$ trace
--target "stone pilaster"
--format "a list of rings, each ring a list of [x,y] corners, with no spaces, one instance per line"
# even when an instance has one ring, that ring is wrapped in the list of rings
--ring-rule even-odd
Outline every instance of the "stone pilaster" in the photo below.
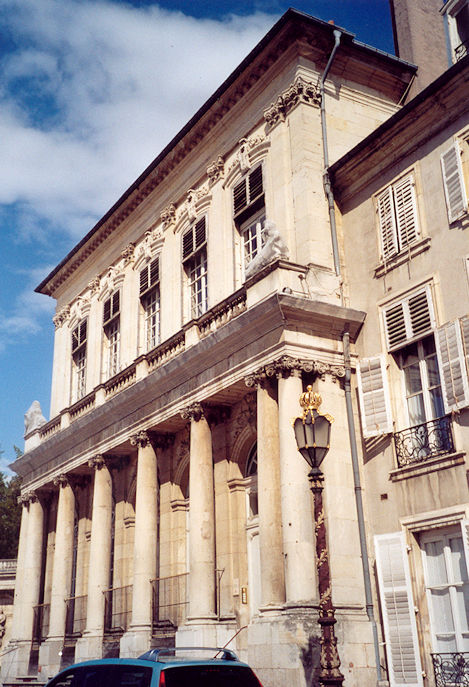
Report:
[[[280,609],[285,601],[285,591],[280,495],[279,415],[276,390],[263,370],[249,377],[245,381],[248,387],[257,387],[257,435],[259,532],[261,580],[261,607],[266,610]]]
[[[75,656],[77,661],[89,658],[100,658],[102,654],[102,641],[104,630],[105,592],[110,586],[110,567],[112,532],[112,482],[110,473],[103,456],[97,456],[89,461],[89,467],[94,468],[94,482],[91,533],[87,601],[87,612],[86,629],[82,637],[77,642]]]
[[[70,596],[73,556],[74,526],[75,510],[75,496],[69,478],[65,475],[61,475],[54,479],[54,486],[59,488],[55,544],[53,563],[50,608],[49,633],[46,642],[40,647],[39,664],[45,668],[50,675],[59,671],[61,667],[61,652],[64,642],[66,618],[66,599]]]
[[[133,656],[149,649],[150,645],[152,625],[152,587],[151,582],[158,576],[157,566],[158,500],[157,457],[148,432],[141,431],[130,438],[131,445],[138,446],[136,499],[132,605],[132,621],[128,632],[121,639],[121,656]]]

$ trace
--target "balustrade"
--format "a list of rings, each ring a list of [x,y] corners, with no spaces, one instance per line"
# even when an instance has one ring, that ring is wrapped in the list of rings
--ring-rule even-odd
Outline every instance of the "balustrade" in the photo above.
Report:
[[[455,652],[451,653],[444,653],[432,654],[432,658],[434,673],[436,687],[469,687],[469,652]]]
[[[423,462],[431,458],[455,452],[452,431],[451,420],[449,416],[444,416],[434,420],[414,426],[399,432],[394,433],[394,440],[397,458],[398,466],[403,467],[413,464]]]

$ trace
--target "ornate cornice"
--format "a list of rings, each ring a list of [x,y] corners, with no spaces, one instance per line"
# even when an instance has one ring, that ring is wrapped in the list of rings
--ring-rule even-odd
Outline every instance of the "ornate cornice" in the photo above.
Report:
[[[130,437],[130,441],[131,445],[136,446],[139,448],[144,448],[149,445],[150,445],[151,441],[149,433],[146,431],[142,430],[133,435]]]
[[[345,367],[312,360],[298,359],[288,355],[284,355],[278,359],[270,362],[245,378],[245,384],[249,387],[255,387],[263,384],[266,379],[274,377],[287,377],[291,375],[304,373],[311,373],[319,377],[324,378],[327,373],[335,379],[341,378],[345,376]]]
[[[128,265],[132,260],[134,256],[135,250],[135,245],[134,243],[130,243],[121,251],[121,256],[124,262],[124,266]]]
[[[101,454],[99,454],[88,460],[88,467],[89,467],[96,470],[101,470],[106,465],[106,461],[105,457]]]
[[[180,411],[180,414],[183,420],[193,420],[197,422],[201,420],[205,416],[204,409],[201,403],[197,402],[185,408]]]
[[[279,122],[284,121],[292,109],[300,103],[303,103],[319,107],[321,103],[321,98],[319,86],[310,81],[305,80],[302,76],[298,76],[288,89],[279,95],[274,103],[264,111],[264,117],[266,121],[270,126],[274,126]]]

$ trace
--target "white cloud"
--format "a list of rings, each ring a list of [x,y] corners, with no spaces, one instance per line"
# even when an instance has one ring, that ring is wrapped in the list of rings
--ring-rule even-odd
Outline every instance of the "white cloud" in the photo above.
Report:
[[[102,215],[272,25],[274,18],[263,13],[241,18],[231,16],[222,21],[195,19],[154,6],[138,9],[119,3],[88,0],[0,0],[0,18],[13,37],[18,48],[3,57],[0,72],[0,133],[2,164],[0,170],[0,203],[20,203],[46,222],[57,224],[76,238],[90,228],[90,215]]]

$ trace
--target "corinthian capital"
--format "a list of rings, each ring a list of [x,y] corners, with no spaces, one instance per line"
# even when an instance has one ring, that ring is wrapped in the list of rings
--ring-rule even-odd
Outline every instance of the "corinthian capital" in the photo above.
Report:
[[[70,483],[69,477],[65,474],[60,474],[53,479],[53,482],[54,486],[59,487],[65,487],[69,485]]]
[[[189,420],[193,420],[197,422],[204,417],[204,410],[202,404],[198,402],[196,402],[185,408],[180,411],[180,416],[181,414],[182,419]]]
[[[105,465],[106,464],[105,457],[101,454],[95,456],[88,461],[88,466],[93,469],[98,470],[102,469]]]
[[[150,437],[147,432],[142,430],[138,432],[130,437],[130,441],[131,445],[136,446],[140,448],[144,448],[150,444]]]

